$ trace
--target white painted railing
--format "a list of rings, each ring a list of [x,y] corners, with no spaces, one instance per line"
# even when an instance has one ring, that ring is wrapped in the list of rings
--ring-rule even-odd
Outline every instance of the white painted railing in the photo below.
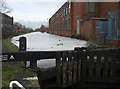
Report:
[[[13,84],[16,84],[19,88],[24,89],[26,89],[17,81],[11,81],[9,85],[10,89],[13,89]]]

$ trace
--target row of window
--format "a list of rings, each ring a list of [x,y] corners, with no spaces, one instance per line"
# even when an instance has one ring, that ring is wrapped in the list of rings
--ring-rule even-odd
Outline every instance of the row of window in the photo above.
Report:
[[[13,25],[13,22],[11,21],[7,21],[3,20],[2,23],[4,24]]]
[[[11,30],[13,29],[13,26],[9,25],[2,25],[2,29],[6,29]]]
[[[70,13],[71,3],[67,3],[64,7],[55,14],[51,19],[52,20],[59,19],[57,18],[63,17],[69,14]],[[69,5],[69,6],[68,7],[68,5]]]
[[[95,11],[95,2],[86,2],[86,12],[90,13],[94,13]]]
[[[70,19],[68,20],[66,20],[60,23],[56,24],[52,26],[50,26],[51,28],[51,30],[58,30],[61,31],[59,30],[63,31],[67,31],[67,28],[69,32],[70,30]]]
[[[6,21],[13,22],[13,18],[12,18],[8,16],[4,16],[3,14],[2,20],[8,22]]]
[[[60,10],[52,17],[52,20],[59,19],[57,18],[63,17],[67,15],[69,14],[67,13],[70,13],[71,6],[71,2],[68,3]],[[89,13],[94,13],[95,11],[95,2],[86,2],[86,12]]]

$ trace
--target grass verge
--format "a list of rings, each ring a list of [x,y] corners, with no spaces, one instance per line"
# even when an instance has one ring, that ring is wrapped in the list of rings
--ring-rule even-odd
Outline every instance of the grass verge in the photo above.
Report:
[[[2,65],[2,87],[8,87],[11,80],[14,80],[15,76],[18,71],[20,67],[15,65],[14,63],[10,62],[3,62]]]
[[[8,52],[15,52],[19,50],[15,45],[11,43],[11,41],[10,37],[6,39],[4,39],[2,40],[2,44],[6,46],[8,48]]]
[[[23,62],[3,62],[2,65],[2,89],[5,89],[9,87],[9,85],[10,81],[15,80],[19,81],[23,86],[27,88],[28,87],[36,87],[37,86],[38,87],[39,86],[38,81],[23,81],[23,78],[32,77],[30,76],[35,77],[36,77],[36,73],[35,73],[32,71],[28,69],[24,69],[24,65],[25,66]],[[8,48],[8,52],[15,52],[19,50],[15,45],[11,43],[10,37],[6,39],[4,39],[2,40],[2,44],[6,46]]]
[[[20,82],[23,86],[27,88],[30,87],[38,87],[39,85],[37,80],[35,81],[29,81],[23,80],[23,78],[34,77],[38,76],[36,74],[36,73],[28,69],[24,69],[24,65],[25,66],[23,62],[3,62],[2,65],[2,88],[5,89],[5,87],[9,87],[10,80],[11,81],[16,81]]]

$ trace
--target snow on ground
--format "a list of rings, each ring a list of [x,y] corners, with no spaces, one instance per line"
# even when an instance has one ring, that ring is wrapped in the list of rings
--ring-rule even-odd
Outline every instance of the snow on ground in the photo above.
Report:
[[[32,32],[34,33],[31,33],[23,35],[17,36],[12,38],[11,41],[13,43],[17,46],[19,47],[19,42],[15,40],[19,40],[19,38],[23,36],[27,38],[27,51],[48,51],[63,50],[73,50],[75,46],[76,47],[86,47],[86,41],[76,39],[72,38],[59,36],[46,33],[36,32]]]
[[[46,33],[36,32],[32,32],[34,33],[29,33],[27,34],[14,37],[11,40],[11,42],[14,44],[18,47],[19,47],[19,41],[15,41],[18,40],[19,40],[19,38],[23,36],[27,38],[27,51],[56,51],[60,50],[58,51],[65,50],[74,50],[74,47],[86,47],[86,44],[87,42],[83,40],[73,39],[75,38],[64,37],[56,35]],[[55,66],[55,59],[51,59],[53,60],[41,60],[37,62],[39,68],[40,67],[46,68],[46,64],[48,68],[49,67]]]

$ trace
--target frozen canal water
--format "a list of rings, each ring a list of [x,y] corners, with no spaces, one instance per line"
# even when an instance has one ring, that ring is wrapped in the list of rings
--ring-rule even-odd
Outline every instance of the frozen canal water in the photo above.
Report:
[[[83,40],[80,40],[72,38],[59,36],[46,33],[36,32],[32,32],[34,33],[29,33],[27,34],[14,37],[11,40],[11,42],[17,46],[18,48],[19,46],[19,42],[15,40],[19,40],[19,38],[23,36],[27,38],[27,51],[55,51],[60,50],[58,51],[65,50],[73,50],[75,46],[76,47],[86,47],[86,44],[87,42]],[[53,60],[41,60],[37,62],[37,66],[40,67],[46,68],[49,67],[55,66],[55,59],[51,59]]]

